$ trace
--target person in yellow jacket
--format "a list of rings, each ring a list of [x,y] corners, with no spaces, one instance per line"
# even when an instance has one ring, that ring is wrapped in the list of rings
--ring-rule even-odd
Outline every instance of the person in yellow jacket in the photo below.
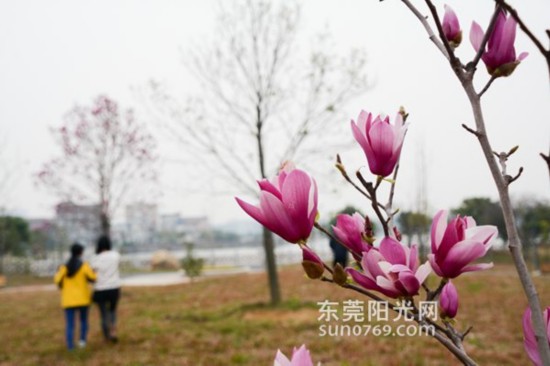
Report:
[[[87,262],[83,262],[81,258],[85,247],[75,242],[71,247],[71,256],[65,265],[60,266],[54,277],[54,282],[61,290],[61,305],[64,309],[66,322],[66,339],[68,350],[74,349],[74,338],[75,318],[76,312],[79,312],[80,318],[80,338],[78,346],[83,349],[86,345],[86,339],[88,328],[88,309],[91,303],[91,291],[88,283],[96,281],[96,275],[90,266]]]

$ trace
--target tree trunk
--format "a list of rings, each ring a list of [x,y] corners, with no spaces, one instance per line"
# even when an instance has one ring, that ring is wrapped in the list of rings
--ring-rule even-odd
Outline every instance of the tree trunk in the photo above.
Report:
[[[100,215],[101,229],[101,234],[106,236],[109,237],[110,237],[110,230],[111,226],[110,223],[110,219],[108,215],[104,212],[103,211]]]
[[[274,250],[274,244],[273,233],[264,227],[263,230],[263,244],[265,253],[266,263],[271,300],[271,305],[276,305],[280,303],[281,299],[275,255]],[[261,95],[258,95],[258,102],[256,106],[257,117],[256,124],[257,132],[256,136],[257,140],[258,153],[260,173],[262,178],[266,179],[265,164],[265,159],[263,146],[262,133],[263,123],[261,107],[262,100]]]
[[[266,267],[268,276],[268,280],[270,292],[271,304],[276,305],[281,302],[280,286],[279,285],[277,269],[276,260],[274,249],[274,237],[272,232],[265,228],[263,228],[263,241],[264,249],[266,257]]]

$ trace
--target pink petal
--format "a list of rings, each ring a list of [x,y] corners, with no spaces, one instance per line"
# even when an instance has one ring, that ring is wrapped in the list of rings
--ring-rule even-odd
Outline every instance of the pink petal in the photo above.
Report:
[[[406,291],[405,295],[409,295],[412,296],[417,295],[420,287],[420,284],[418,280],[413,273],[409,270],[407,271],[403,271],[398,274],[399,281],[403,286]]]
[[[445,233],[447,225],[447,210],[440,210],[434,217],[431,228],[431,245],[432,253],[436,253],[441,243],[442,238]]]
[[[466,237],[471,240],[476,241],[482,242],[490,248],[491,246],[491,240],[495,238],[498,234],[498,230],[496,226],[488,225],[483,225],[472,228],[467,229],[466,233]]]
[[[393,147],[395,135],[392,126],[385,122],[379,122],[372,125],[371,129],[367,131],[367,139],[374,153],[373,156],[366,156],[372,171],[373,166],[381,167],[390,160],[393,154]]]
[[[378,250],[371,250],[367,252],[363,252],[363,261],[362,259],[363,270],[367,276],[374,280],[379,276],[383,276],[387,275],[381,270],[379,262],[384,262],[384,259]]]
[[[374,280],[366,276],[360,272],[352,268],[346,268],[346,272],[351,276],[353,280],[363,288],[378,291],[379,287],[378,286]]]
[[[518,57],[518,61],[522,61],[527,57],[529,53],[527,52],[522,52]]]
[[[441,277],[445,277],[442,270],[441,269],[437,263],[435,259],[435,258],[434,254],[428,254],[428,259],[431,267],[436,274]]]
[[[485,246],[479,242],[468,240],[460,242],[453,246],[446,257],[438,262],[441,268],[448,278],[454,278],[462,273],[462,269],[468,265],[472,261],[481,257],[486,253]]]
[[[299,234],[301,239],[307,239],[311,232],[313,224],[310,219],[311,217],[310,208],[310,191],[312,187],[312,178],[306,173],[297,169],[291,172],[287,177],[282,188],[282,204],[291,224]],[[314,202],[315,213],[316,215],[316,202]]]
[[[261,224],[265,226],[266,222],[266,220],[263,213],[260,208],[259,208],[244,201],[236,197],[235,198],[240,207],[250,216],[254,219]]]
[[[427,262],[419,266],[415,274],[416,278],[417,278],[419,283],[422,284],[426,279],[431,272],[432,270],[430,263]]]
[[[489,269],[493,267],[493,263],[492,262],[490,263],[482,263],[465,266],[461,271],[463,273],[468,272],[472,272]]]
[[[394,282],[389,280],[385,277],[380,276],[376,278],[376,283],[378,287],[377,291],[378,291],[389,297],[396,298],[402,295],[403,295],[396,287]]]
[[[302,249],[303,259],[304,261],[308,261],[316,263],[322,266],[324,265],[323,261],[321,259],[311,248],[303,246]]]
[[[293,353],[292,360],[292,365],[295,366],[313,366],[313,363],[311,358],[310,353],[305,346],[306,345],[302,345],[298,350],[295,349]]]
[[[524,347],[530,359],[534,365],[539,366],[543,365],[539,354],[536,339],[533,328],[531,316],[531,311],[529,307],[525,311],[523,318]]]
[[[366,131],[355,124],[353,120],[352,119],[351,124],[352,132],[356,141],[359,143],[363,150],[366,156],[368,156],[372,154],[372,150],[366,138]]]
[[[292,365],[289,359],[279,350],[278,349],[274,362],[274,366],[292,366]]]
[[[393,264],[398,264],[407,265],[407,257],[404,246],[396,240],[390,237],[385,237],[381,242],[379,249],[381,253],[385,260]]]
[[[296,228],[296,225],[287,213],[281,201],[269,192],[263,191],[260,197],[260,208],[264,215],[266,222],[264,226],[289,242],[295,243],[300,240],[303,239]]]
[[[270,181],[266,179],[263,179],[257,182],[261,190],[269,192],[275,196],[280,199],[282,199],[282,197],[281,193],[278,188],[273,185]]]
[[[470,41],[474,49],[477,51],[479,50],[484,37],[484,32],[480,26],[479,24],[474,21],[472,24],[470,31]]]

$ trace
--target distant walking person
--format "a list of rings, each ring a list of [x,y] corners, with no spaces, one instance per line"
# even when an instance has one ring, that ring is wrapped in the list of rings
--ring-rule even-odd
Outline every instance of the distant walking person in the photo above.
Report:
[[[74,349],[74,339],[75,315],[78,311],[80,318],[80,338],[78,344],[79,348],[85,348],[88,328],[88,309],[91,302],[91,291],[88,282],[92,282],[96,280],[96,275],[88,263],[82,261],[81,257],[85,247],[75,242],[71,247],[71,257],[65,265],[60,266],[54,277],[54,282],[61,290],[61,304],[64,309],[66,321],[66,342],[69,350]]]
[[[116,330],[116,310],[120,295],[120,288],[121,284],[120,280],[119,271],[120,254],[112,250],[112,246],[110,238],[106,236],[102,236],[97,240],[96,256],[92,261],[92,268],[97,272],[97,280],[94,287],[93,301],[97,304],[100,311],[101,325],[104,336],[106,340],[114,342],[118,341]]]

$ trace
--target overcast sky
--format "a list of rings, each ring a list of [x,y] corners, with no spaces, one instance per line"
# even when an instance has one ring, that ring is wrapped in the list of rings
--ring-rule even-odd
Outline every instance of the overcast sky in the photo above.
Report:
[[[185,75],[181,62],[181,50],[211,35],[214,24],[214,1],[76,1],[72,0],[42,1],[0,1],[0,143],[5,144],[1,159],[4,169],[17,165],[12,183],[3,200],[11,211],[29,217],[45,217],[53,215],[53,205],[58,201],[50,193],[33,185],[32,176],[45,160],[56,155],[56,146],[47,128],[61,124],[63,115],[75,104],[89,104],[97,94],[106,93],[126,107],[139,107],[134,89],[145,85],[150,78],[185,85]],[[306,0],[303,12],[303,30],[312,33],[322,30],[327,24],[340,48],[359,47],[366,49],[369,61],[368,70],[374,88],[346,109],[347,119],[341,121],[342,129],[349,129],[349,119],[356,118],[361,108],[392,115],[403,104],[411,114],[411,123],[404,147],[396,201],[402,209],[415,208],[419,176],[426,179],[430,211],[456,206],[464,197],[479,196],[496,197],[496,191],[476,140],[459,126],[463,123],[474,125],[465,95],[443,58],[429,41],[423,28],[401,2],[396,0]],[[493,147],[501,152],[519,144],[520,148],[508,165],[513,173],[522,165],[525,173],[510,189],[516,198],[528,195],[548,199],[550,191],[548,172],[538,152],[547,152],[550,142],[550,96],[549,81],[544,60],[519,30],[515,50],[531,53],[511,77],[497,80],[484,99],[487,125]],[[178,184],[182,176],[182,167],[164,163],[161,176],[163,196],[159,200],[160,212],[179,212],[185,215],[209,215],[216,222],[245,218],[231,197],[190,194]],[[459,16],[464,32],[464,40],[457,54],[465,62],[475,54],[468,40],[469,27],[474,18],[485,28],[490,18],[493,2],[488,0],[448,0]],[[527,2],[514,1],[527,23],[545,42],[544,29],[550,27],[550,1],[531,0]],[[331,195],[323,191],[323,183],[318,181],[321,190],[320,205],[322,216],[360,198],[350,188]],[[345,153],[343,157],[351,172],[366,164],[362,150],[358,147]],[[481,66],[477,82],[480,87],[489,79]],[[444,3],[435,1],[441,11]],[[424,1],[414,1],[421,7]]]

